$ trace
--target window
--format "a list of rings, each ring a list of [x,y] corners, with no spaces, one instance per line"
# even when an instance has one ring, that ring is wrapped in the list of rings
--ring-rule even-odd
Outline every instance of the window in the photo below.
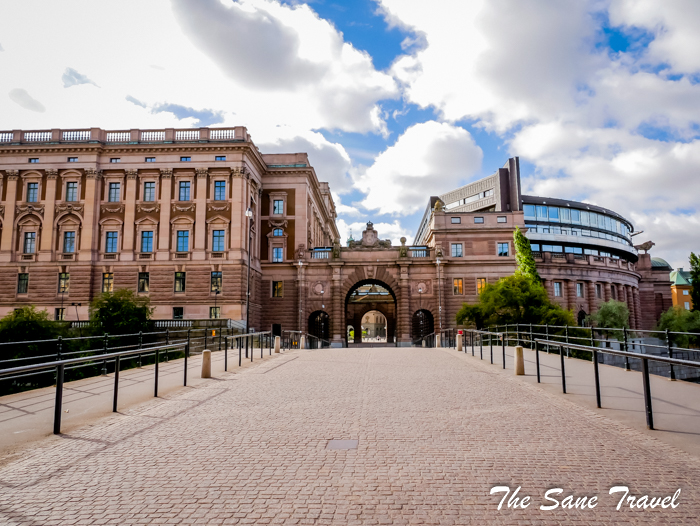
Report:
[[[68,157],[67,162],[73,162],[71,163],[78,162],[78,157]]]
[[[570,218],[570,210],[567,208],[561,208],[560,211],[560,221],[564,223],[570,223],[571,219]]]
[[[688,294],[689,296],[689,290],[683,290],[683,295],[687,296]]]
[[[179,320],[183,319],[184,315],[184,308],[182,307],[173,307],[173,319],[178,320]]]
[[[174,289],[175,292],[185,292],[186,280],[186,272],[175,272],[175,276]]]
[[[582,298],[584,297],[584,284],[582,283],[576,283],[576,296]]]
[[[531,244],[531,251],[534,252],[540,252],[540,245],[538,244]]]
[[[684,306],[686,310],[690,310],[690,303],[688,302],[684,302]]]
[[[146,157],[145,160],[145,162],[149,163],[156,162],[156,157]]]
[[[527,219],[534,220],[536,219],[535,210],[535,206],[526,204],[524,206],[523,204],[524,218]]]
[[[65,308],[56,308],[55,311],[55,321],[64,321],[65,319]]]
[[[63,293],[68,292],[69,288],[69,273],[59,273],[59,278],[58,291],[59,293]]]
[[[216,319],[220,318],[220,315],[221,307],[216,306],[218,307],[210,307],[209,310],[209,315],[210,319]]]
[[[105,293],[111,293],[113,290],[113,273],[103,273],[102,278],[102,292]]]
[[[507,223],[507,216],[497,216],[497,223]]]
[[[28,281],[29,277],[28,273],[19,273],[18,276],[17,294],[26,294],[28,291]]]
[[[190,181],[181,181],[179,184],[179,201],[190,201]]]
[[[68,182],[66,185],[66,194],[65,201],[70,202],[74,202],[78,200],[77,195],[77,182]]]
[[[542,206],[538,205],[537,207],[536,205],[536,216],[537,220],[542,221],[547,221],[548,219],[548,211],[547,206]]]
[[[138,276],[138,292],[142,293],[149,292],[149,272],[140,272]]]
[[[226,156],[215,156],[215,161],[226,161]]]
[[[283,290],[284,292],[283,285],[283,281],[273,281],[272,284],[272,297],[283,297]]]
[[[613,285],[611,287],[611,297],[613,300],[617,300],[617,292],[616,287],[617,286]]]
[[[24,237],[23,253],[27,254],[32,254],[35,252],[36,236],[36,232],[25,232]]]
[[[26,201],[29,202],[37,202],[38,198],[38,183],[28,183],[27,188],[27,197]]]
[[[219,201],[226,200],[226,181],[216,181],[215,184],[214,200]]]
[[[505,242],[507,243],[498,243],[498,256],[505,257],[509,256],[509,243]]]
[[[554,296],[557,297],[561,297],[562,295],[562,291],[561,282],[555,282],[554,285]]]
[[[596,284],[595,286],[596,294],[596,298],[601,299],[602,297],[602,285],[600,284]]]
[[[548,218],[550,222],[559,222],[559,208],[557,207],[549,207],[548,213],[549,217]]]
[[[143,231],[141,235],[141,253],[149,253],[153,251],[153,231]]]
[[[275,228],[273,231],[273,236],[275,237],[279,237],[283,236],[283,229],[279,228]]]
[[[144,188],[143,201],[150,202],[155,201],[155,182],[144,182]]]
[[[581,224],[585,226],[590,226],[590,216],[589,212],[581,212]]]
[[[189,156],[182,156],[181,158],[180,156],[180,161],[183,162],[187,162],[191,161],[191,157]]]
[[[273,262],[283,262],[283,260],[282,247],[277,247],[273,248]]]
[[[71,253],[75,252],[75,232],[73,231],[64,232],[63,253]]]
[[[110,158],[110,163],[118,163],[120,162],[120,158]]]
[[[580,212],[579,210],[572,209],[571,212],[571,222],[575,224],[579,224],[581,223]]]
[[[223,252],[225,249],[225,240],[224,236],[225,230],[213,230],[212,248],[213,252]]]
[[[462,295],[463,293],[463,279],[461,278],[454,278],[453,281],[453,294],[456,295]]]
[[[105,253],[116,253],[118,248],[118,232],[106,232],[106,240]]]
[[[482,217],[474,217],[474,223],[477,224],[483,224],[484,222],[484,218]]]
[[[461,217],[451,217],[451,223],[454,224],[461,224]]]
[[[33,163],[38,163],[39,161],[39,159],[37,158],[29,158],[28,161],[30,163],[35,164]]]
[[[487,281],[486,278],[477,278],[477,294],[481,294],[486,285]]]
[[[114,182],[109,184],[108,201],[111,202],[120,202],[120,183]]]
[[[462,257],[462,244],[460,243],[454,243],[452,244],[451,245],[451,253],[452,257]]]
[[[210,288],[211,292],[221,292],[222,288],[222,271],[215,271],[211,273],[211,280],[210,282],[211,286]]]
[[[188,250],[189,231],[177,231],[177,252],[187,252]]]
[[[278,215],[282,215],[284,212],[284,201],[282,200],[274,200],[273,203],[273,214]]]

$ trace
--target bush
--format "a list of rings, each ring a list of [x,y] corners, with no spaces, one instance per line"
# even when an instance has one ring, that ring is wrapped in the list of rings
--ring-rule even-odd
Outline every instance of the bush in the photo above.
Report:
[[[138,297],[132,290],[120,289],[112,293],[103,293],[90,304],[90,319],[99,334],[105,334],[113,335],[138,333],[140,331],[148,332],[151,328],[151,318],[153,310],[147,297]]]
[[[50,320],[47,310],[38,310],[33,306],[24,306],[8,314],[0,320],[0,342],[18,342],[38,340],[48,340],[56,338],[65,332],[65,326]],[[47,353],[40,343],[31,345],[12,345],[0,347],[0,359],[7,359],[34,356]]]
[[[675,306],[662,314],[659,321],[656,329],[664,331],[695,333],[694,335],[671,335],[671,341],[674,346],[683,347],[689,347],[690,343],[696,346],[700,343],[700,311],[687,311],[679,306]]]
[[[593,314],[587,317],[587,320],[598,329],[607,337],[611,336],[621,341],[623,340],[623,331],[606,331],[605,328],[616,328],[620,329],[625,328],[629,329],[629,318],[630,314],[626,303],[611,299],[601,305],[599,309]]]

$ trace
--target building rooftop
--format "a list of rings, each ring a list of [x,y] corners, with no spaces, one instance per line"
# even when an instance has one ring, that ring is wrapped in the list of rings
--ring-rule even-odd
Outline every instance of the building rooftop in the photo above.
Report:
[[[651,257],[651,265],[653,270],[672,270],[671,265],[665,260],[659,257]]]
[[[673,286],[692,286],[692,280],[690,276],[690,272],[683,270],[683,268],[679,268],[670,272],[670,280]]]

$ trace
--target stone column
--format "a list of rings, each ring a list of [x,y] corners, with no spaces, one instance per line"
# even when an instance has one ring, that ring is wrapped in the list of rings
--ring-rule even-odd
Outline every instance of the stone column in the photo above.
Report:
[[[84,172],[86,177],[85,186],[84,213],[84,223],[82,226],[82,233],[80,241],[80,260],[85,261],[91,261],[94,257],[94,253],[98,250],[100,239],[100,234],[98,226],[100,212],[101,194],[100,183],[102,172],[88,167]]]
[[[247,219],[244,214],[247,208],[245,205],[245,187],[243,175],[240,169],[236,169],[232,171],[232,182],[231,220],[230,233],[230,251],[235,251],[236,258],[242,258],[246,246],[247,228]],[[234,260],[234,255],[230,253],[229,258]]]
[[[586,287],[587,291],[586,291],[588,303],[588,314],[591,314],[597,310],[597,304],[598,304],[596,296],[596,289],[595,285],[596,285],[595,281],[586,281]]]
[[[632,287],[628,285],[625,285],[626,298],[626,302],[630,313],[630,328],[635,329],[637,328],[636,311],[632,291]]]
[[[39,261],[51,261],[52,257],[52,250],[54,246],[54,239],[55,231],[54,227],[55,207],[56,184],[59,172],[55,169],[45,169],[46,177],[46,184],[44,204],[44,214],[41,239],[39,250],[37,257]]]
[[[611,290],[612,290],[610,282],[605,282],[604,285],[604,301],[606,302],[610,301],[612,297],[612,293]]]
[[[156,260],[170,260],[169,250],[170,244],[170,225],[171,207],[172,185],[172,169],[161,169],[160,189],[161,193],[160,202],[161,203],[160,210],[158,244],[158,249],[156,256]]]
[[[297,317],[297,330],[304,332],[306,332],[307,327],[305,326],[304,319],[305,310],[304,306],[307,292],[305,276],[305,263],[297,264],[297,290],[298,294]]]
[[[395,335],[399,346],[410,346],[411,342],[410,319],[410,297],[409,274],[409,269],[408,265],[400,265],[399,288],[399,297],[397,303],[397,310],[396,314],[397,324]]]
[[[17,191],[17,182],[19,178],[19,174],[18,170],[5,170],[8,176],[3,224],[2,237],[0,241],[0,261],[7,262],[12,261],[13,242],[15,230],[14,222],[15,218],[16,197]]]
[[[135,222],[136,194],[136,187],[138,183],[137,174],[137,170],[130,169],[125,171],[126,178],[125,179],[126,188],[125,195],[125,205],[124,228],[122,249],[120,259],[124,261],[132,261],[134,258],[134,244]]]
[[[641,306],[640,301],[639,290],[637,287],[633,287],[632,291],[633,299],[633,303],[635,310],[635,328],[640,330],[643,329]]]
[[[575,309],[577,301],[576,292],[576,282],[572,280],[566,280],[566,289],[567,301],[568,309]],[[574,313],[577,315],[577,312]]]
[[[341,266],[332,266],[331,303],[331,326],[332,346],[337,347],[342,346],[345,340],[346,321],[343,307],[342,288],[342,283]]]
[[[202,260],[206,259],[206,220],[208,169],[196,169],[196,196],[195,198],[196,208],[194,242],[194,250],[192,256],[193,260]]]

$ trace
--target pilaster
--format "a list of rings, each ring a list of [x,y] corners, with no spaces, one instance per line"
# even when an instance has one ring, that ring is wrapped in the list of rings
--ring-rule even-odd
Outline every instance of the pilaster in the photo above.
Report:
[[[196,205],[194,243],[194,250],[192,256],[193,260],[204,260],[206,257],[205,247],[206,249],[206,205],[207,195],[208,173],[208,169],[196,169],[196,192],[195,201]]]
[[[136,188],[138,184],[137,170],[130,169],[125,171],[126,179],[125,206],[124,225],[123,244],[120,259],[124,261],[132,261],[134,258],[134,243],[135,221],[136,195]]]
[[[170,243],[170,224],[171,206],[172,184],[172,169],[160,169],[160,179],[161,198],[159,230],[158,241],[158,249],[156,256],[156,260],[170,260],[170,255],[169,251]]]
[[[80,260],[85,261],[91,261],[97,249],[100,238],[100,234],[97,228],[99,217],[100,192],[98,188],[102,173],[101,171],[92,168],[88,168],[84,171],[86,178],[85,189],[84,212],[84,219],[83,232],[87,234],[81,236],[80,243]],[[92,232],[92,235],[87,235],[88,232]]]
[[[5,206],[5,210],[3,220],[3,225],[2,236],[0,240],[0,261],[7,262],[12,261],[13,241],[16,228],[14,224],[15,218],[16,199],[17,189],[17,182],[19,178],[19,174],[18,170],[7,170],[7,185]]]
[[[41,242],[37,256],[38,261],[51,261],[52,257],[52,250],[54,246],[55,230],[54,225],[55,207],[56,185],[58,174],[58,170],[54,169],[45,169],[46,178],[44,217],[42,231]]]

